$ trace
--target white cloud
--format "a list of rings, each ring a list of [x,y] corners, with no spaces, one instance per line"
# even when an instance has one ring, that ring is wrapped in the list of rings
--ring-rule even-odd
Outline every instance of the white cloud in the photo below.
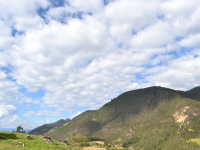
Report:
[[[9,104],[13,105],[23,103],[25,102],[30,103],[39,103],[38,100],[34,101],[30,97],[26,97],[19,91],[20,87],[20,86],[16,84],[17,83],[7,79],[7,77],[8,77],[6,73],[0,70],[0,92],[1,90],[0,95],[0,103],[3,105],[9,105]]]
[[[51,4],[46,0],[34,0],[30,1],[22,0],[14,1],[16,0],[10,0],[6,1],[1,1],[0,4],[0,9],[1,11],[0,18],[4,20],[6,24],[10,25],[9,26],[21,31],[28,30],[31,28],[40,28],[43,23],[44,23],[42,19],[37,15],[37,11],[40,7],[42,8],[46,8],[46,7]]]
[[[139,0],[141,1],[133,0],[118,0],[109,4],[105,9],[105,16],[110,24],[110,32],[113,37],[114,38],[119,42],[128,43],[128,42],[132,36],[132,31],[137,32],[149,25],[156,23],[158,20],[157,16],[158,12],[159,5],[159,1],[155,1],[149,0],[151,1]]]
[[[181,41],[180,40],[179,45],[183,46],[181,47],[194,48],[199,48],[200,46],[200,42],[199,44],[200,38],[200,33],[198,34],[194,34],[187,37]]]
[[[155,85],[160,85],[164,87],[169,87],[175,89],[183,90],[187,90],[200,85],[200,81],[198,75],[200,72],[200,62],[199,57],[195,58],[194,59],[194,55],[188,54],[186,55],[174,60],[171,60],[168,64],[168,66],[159,66],[152,69],[150,69],[145,73],[148,74],[149,74],[149,76],[145,78],[152,83],[155,83]]]
[[[86,1],[78,0],[65,0],[69,3],[70,3],[71,6],[74,7],[79,11],[86,12],[90,12],[95,13],[102,12],[103,10],[104,5],[102,0],[94,0],[96,1],[92,0],[84,0]]]
[[[7,76],[3,71],[0,71],[0,80],[5,80]]]
[[[153,48],[160,47],[173,42],[176,36],[175,32],[173,30],[167,22],[165,22],[159,21],[158,23],[147,28],[141,31],[136,35],[132,37],[131,41],[131,45],[133,45],[135,47],[140,46],[138,47],[145,48]],[[170,33],[172,34],[169,34]]]
[[[33,117],[31,116],[40,117],[54,117],[61,116],[61,112],[55,111],[50,111],[44,110],[46,111],[41,111],[37,112],[31,111],[27,112],[22,116],[27,117]]]
[[[0,119],[4,119],[4,118],[13,116],[14,115],[18,112],[18,110],[15,106],[11,105],[0,105]]]
[[[40,125],[41,124],[35,123],[28,123],[27,120],[19,118],[16,114],[14,115],[13,115],[9,117],[5,117],[5,118],[1,120],[1,124],[0,124],[2,127],[3,128],[14,128],[18,129],[16,128],[21,125],[23,128],[24,129],[33,129]]]

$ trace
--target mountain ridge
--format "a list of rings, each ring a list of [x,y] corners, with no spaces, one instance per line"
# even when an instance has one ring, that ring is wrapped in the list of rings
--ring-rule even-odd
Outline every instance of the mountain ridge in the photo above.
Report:
[[[29,132],[30,134],[39,135],[43,135],[51,130],[55,128],[58,128],[62,126],[70,121],[70,119],[65,119],[67,120],[61,119],[53,123],[47,124],[45,124],[34,129]]]

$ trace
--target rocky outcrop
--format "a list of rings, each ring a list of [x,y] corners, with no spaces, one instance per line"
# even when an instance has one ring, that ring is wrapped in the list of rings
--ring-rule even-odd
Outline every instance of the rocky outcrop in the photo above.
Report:
[[[44,139],[44,142],[47,144],[53,144],[53,141],[50,139]]]
[[[34,140],[34,138],[29,135],[28,134],[26,138],[29,140]]]
[[[43,141],[47,144],[53,144],[53,139],[52,141],[50,137],[43,136],[40,138],[45,140]]]

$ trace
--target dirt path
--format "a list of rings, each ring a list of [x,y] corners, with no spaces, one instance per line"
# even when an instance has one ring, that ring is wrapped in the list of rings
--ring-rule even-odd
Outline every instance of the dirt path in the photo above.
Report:
[[[100,148],[93,146],[89,146],[91,147],[85,147],[82,149],[87,150],[106,150],[106,148]]]
[[[98,148],[92,147],[88,147],[86,148],[82,148],[85,150],[106,150],[106,148]]]

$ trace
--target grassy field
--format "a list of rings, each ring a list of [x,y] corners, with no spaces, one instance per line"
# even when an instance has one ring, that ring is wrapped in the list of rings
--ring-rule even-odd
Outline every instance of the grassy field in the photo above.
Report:
[[[34,140],[30,140],[26,139],[26,136],[29,135],[24,133],[6,132],[2,132],[0,131],[0,150],[60,150],[64,148],[64,146],[66,150],[76,150],[76,148],[68,146],[63,143],[57,142],[55,140],[53,144],[46,144],[43,139],[42,140],[40,136],[36,136],[32,135],[30,136],[34,138]],[[24,144],[25,146],[24,148],[23,145],[17,142],[18,141]],[[6,139],[2,137],[1,136],[3,136],[8,138],[11,140]]]
[[[192,138],[194,139],[189,139],[191,140],[187,141],[187,143],[191,142],[196,143],[199,145],[200,145],[200,138]]]

